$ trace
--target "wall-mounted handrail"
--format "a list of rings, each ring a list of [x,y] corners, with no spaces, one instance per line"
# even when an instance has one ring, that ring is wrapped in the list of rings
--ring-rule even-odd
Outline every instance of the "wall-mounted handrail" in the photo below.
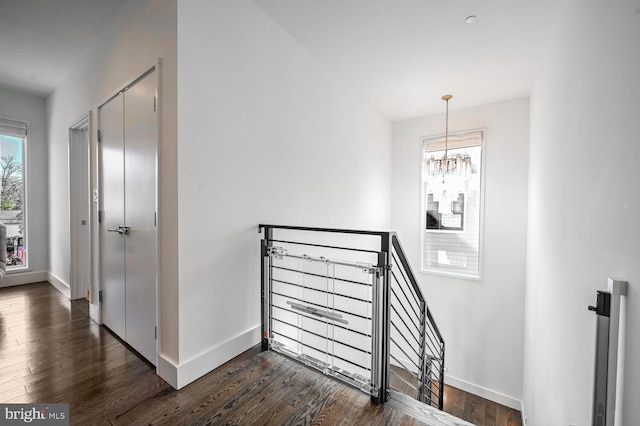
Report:
[[[262,294],[263,348],[276,350],[370,393],[374,402],[382,403],[400,392],[433,406],[443,409],[444,342],[398,237],[395,232],[260,224],[259,231],[265,233],[262,242]],[[334,238],[333,234],[365,236],[353,239],[340,237]]]

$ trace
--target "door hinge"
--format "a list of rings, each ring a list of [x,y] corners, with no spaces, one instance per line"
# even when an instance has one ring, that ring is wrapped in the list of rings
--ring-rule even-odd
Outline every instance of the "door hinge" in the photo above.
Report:
[[[98,130],[97,133],[97,138],[98,142],[102,142],[102,135],[101,130]]]
[[[103,222],[104,218],[104,211],[100,210],[98,212],[98,222],[101,223]]]
[[[269,247],[267,250],[268,254],[272,256],[277,259],[281,260],[286,256],[288,255],[287,250],[281,247]]]
[[[157,110],[157,98],[158,97],[154,96],[153,101],[153,111],[156,112]]]
[[[371,264],[367,263],[360,262],[356,262],[356,267],[360,269],[365,273],[372,274],[374,274],[380,271],[380,268]]]
[[[154,212],[154,226],[157,227],[157,212]]]
[[[157,341],[157,324],[155,327],[155,338]]]
[[[101,302],[103,301],[103,291],[101,290],[99,290],[98,295],[98,301]]]

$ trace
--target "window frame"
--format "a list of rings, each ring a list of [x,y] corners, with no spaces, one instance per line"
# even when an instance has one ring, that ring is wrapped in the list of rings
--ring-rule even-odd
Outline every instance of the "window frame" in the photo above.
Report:
[[[427,197],[424,187],[427,183],[423,181],[425,147],[428,141],[435,141],[436,146],[440,140],[444,147],[445,133],[420,137],[420,160],[419,203],[420,207],[419,214],[420,237],[419,260],[420,273],[482,282],[484,278],[484,215],[486,194],[485,190],[487,147],[487,128],[474,128],[449,133],[449,150],[475,146],[480,146],[480,159],[478,229],[478,268],[477,272],[468,273],[464,271],[457,271],[449,269],[437,269],[425,265],[425,239],[428,234],[459,234],[465,232],[464,230],[432,229],[426,229]],[[458,143],[452,146],[451,140],[476,133],[480,134],[480,143]],[[440,151],[445,148],[432,150]],[[467,197],[465,192],[465,205]]]
[[[21,265],[7,265],[6,270],[7,275],[18,273],[22,273],[31,271],[30,266],[30,257],[29,250],[30,244],[29,240],[28,207],[29,186],[28,181],[28,145],[29,131],[31,124],[29,120],[1,115],[0,116],[0,128],[3,124],[8,127],[11,127],[11,124],[19,124],[24,125],[24,135],[18,134],[18,132],[7,132],[0,130],[0,134],[7,136],[21,138],[22,140],[22,183],[23,199],[22,214],[23,230],[22,234],[25,257],[25,262]]]

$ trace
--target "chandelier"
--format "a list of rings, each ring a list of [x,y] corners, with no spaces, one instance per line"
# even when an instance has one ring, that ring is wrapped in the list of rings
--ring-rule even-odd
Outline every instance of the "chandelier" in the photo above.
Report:
[[[433,195],[433,200],[438,202],[438,213],[451,213],[452,203],[458,200],[459,194],[465,192],[467,188],[469,179],[472,172],[472,165],[470,156],[465,154],[459,154],[449,157],[448,148],[449,101],[453,95],[445,95],[441,97],[446,103],[445,147],[444,156],[436,159],[433,155],[426,159],[425,168],[425,178],[428,193]]]

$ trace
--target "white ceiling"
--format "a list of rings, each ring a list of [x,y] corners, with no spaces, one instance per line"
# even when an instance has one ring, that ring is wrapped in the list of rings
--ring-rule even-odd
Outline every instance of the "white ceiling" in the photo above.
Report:
[[[385,115],[394,121],[444,111],[444,105],[440,97],[448,92],[454,95],[450,107],[454,109],[529,95],[543,53],[557,0],[252,0],[311,52]],[[0,0],[0,85],[44,97],[50,94],[94,43],[97,36],[126,0]],[[476,23],[466,25],[464,21],[468,15],[477,15]]]
[[[445,105],[440,96],[450,93],[454,96],[450,103],[450,109],[472,106],[529,95],[553,21],[553,12],[559,0],[252,0],[256,4],[384,114],[395,121],[444,111]],[[477,18],[473,24],[466,24],[464,19],[475,14]]]
[[[0,86],[43,97],[51,93],[95,42],[96,38],[126,0],[0,0]]]

